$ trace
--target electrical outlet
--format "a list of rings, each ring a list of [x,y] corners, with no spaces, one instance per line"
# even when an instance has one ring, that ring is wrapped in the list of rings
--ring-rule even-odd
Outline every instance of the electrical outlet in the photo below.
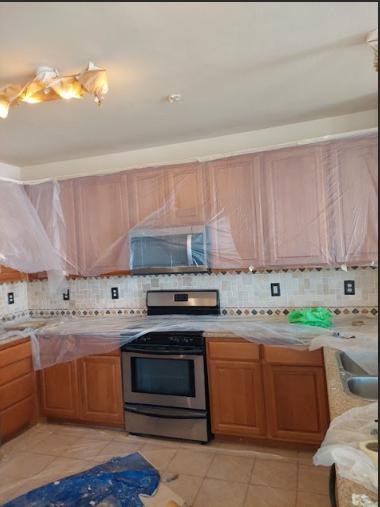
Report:
[[[355,281],[353,280],[345,280],[344,283],[344,294],[347,295],[355,295]]]
[[[13,292],[9,292],[7,295],[8,304],[14,304],[15,300],[14,302],[14,294]]]
[[[114,287],[112,288],[111,289],[111,298],[114,299],[119,299],[119,291],[118,287]]]
[[[69,301],[70,299],[70,289],[67,289],[63,294],[63,300],[65,301]]]
[[[272,297],[276,297],[281,295],[280,287],[280,283],[271,283],[271,295]]]

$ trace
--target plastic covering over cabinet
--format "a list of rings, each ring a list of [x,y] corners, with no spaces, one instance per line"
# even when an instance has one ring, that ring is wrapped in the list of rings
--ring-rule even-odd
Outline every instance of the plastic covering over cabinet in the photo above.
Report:
[[[47,271],[86,276],[130,270],[130,235],[158,229],[197,226],[207,227],[207,266],[212,269],[249,269],[314,266],[368,265],[377,263],[377,135],[367,135],[232,157],[208,162],[197,162],[173,166],[126,171],[114,174],[22,185],[7,181],[0,181],[0,263],[23,272]],[[168,263],[171,258],[168,244]]]

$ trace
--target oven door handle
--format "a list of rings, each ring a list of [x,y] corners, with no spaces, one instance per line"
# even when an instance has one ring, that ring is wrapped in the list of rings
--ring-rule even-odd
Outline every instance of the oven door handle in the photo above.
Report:
[[[162,351],[142,349],[138,348],[126,347],[122,348],[123,352],[143,354],[166,356],[181,355],[203,355],[203,350],[198,348],[193,349],[189,349],[183,350],[185,349],[169,350]]]
[[[188,415],[177,415],[163,414],[153,413],[149,411],[145,411],[137,408],[127,407],[124,408],[125,412],[129,412],[156,418],[167,419],[177,419],[175,420],[184,419],[205,419],[205,414],[197,414],[193,413]]]

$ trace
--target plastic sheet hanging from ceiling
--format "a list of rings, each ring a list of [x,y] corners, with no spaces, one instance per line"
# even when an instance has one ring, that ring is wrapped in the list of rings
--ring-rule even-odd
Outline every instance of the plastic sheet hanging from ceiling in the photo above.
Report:
[[[124,171],[117,173],[21,185],[0,180],[0,262],[12,268],[29,273],[48,270],[51,288],[64,289],[63,275],[93,276],[148,267],[154,272],[176,268],[182,271],[208,268],[216,270],[240,269],[251,270],[309,267],[343,267],[350,265],[377,265],[377,135],[373,134],[270,150],[216,160]],[[50,341],[45,351],[41,349],[44,330],[33,341],[42,365],[84,355],[84,351],[74,339]],[[274,339],[290,344],[292,339],[305,346],[303,336],[311,331],[304,326],[298,334],[295,326],[274,330],[266,322],[248,330],[236,328],[236,322],[228,326],[230,332],[264,341],[273,330]],[[87,337],[85,352],[97,351],[95,323]],[[99,343],[108,338],[107,347],[117,338],[113,329],[98,329]],[[57,336],[76,337],[69,324],[66,332],[62,327]],[[90,329],[90,321],[75,324],[78,333],[80,327]]]

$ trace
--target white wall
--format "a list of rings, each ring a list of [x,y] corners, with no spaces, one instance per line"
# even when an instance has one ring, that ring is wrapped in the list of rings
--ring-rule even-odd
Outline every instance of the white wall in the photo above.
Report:
[[[325,138],[327,136],[335,136],[346,135],[353,132],[377,129],[377,109],[341,116],[321,119],[260,130],[181,143],[100,156],[69,160],[39,165],[21,167],[21,179],[30,180],[57,177],[69,177],[90,174],[100,174],[141,167],[161,165],[200,160],[210,159],[271,148],[284,145],[301,143]]]
[[[16,166],[11,165],[0,162],[0,177],[3,178],[17,180],[21,179],[21,175],[20,168]]]

